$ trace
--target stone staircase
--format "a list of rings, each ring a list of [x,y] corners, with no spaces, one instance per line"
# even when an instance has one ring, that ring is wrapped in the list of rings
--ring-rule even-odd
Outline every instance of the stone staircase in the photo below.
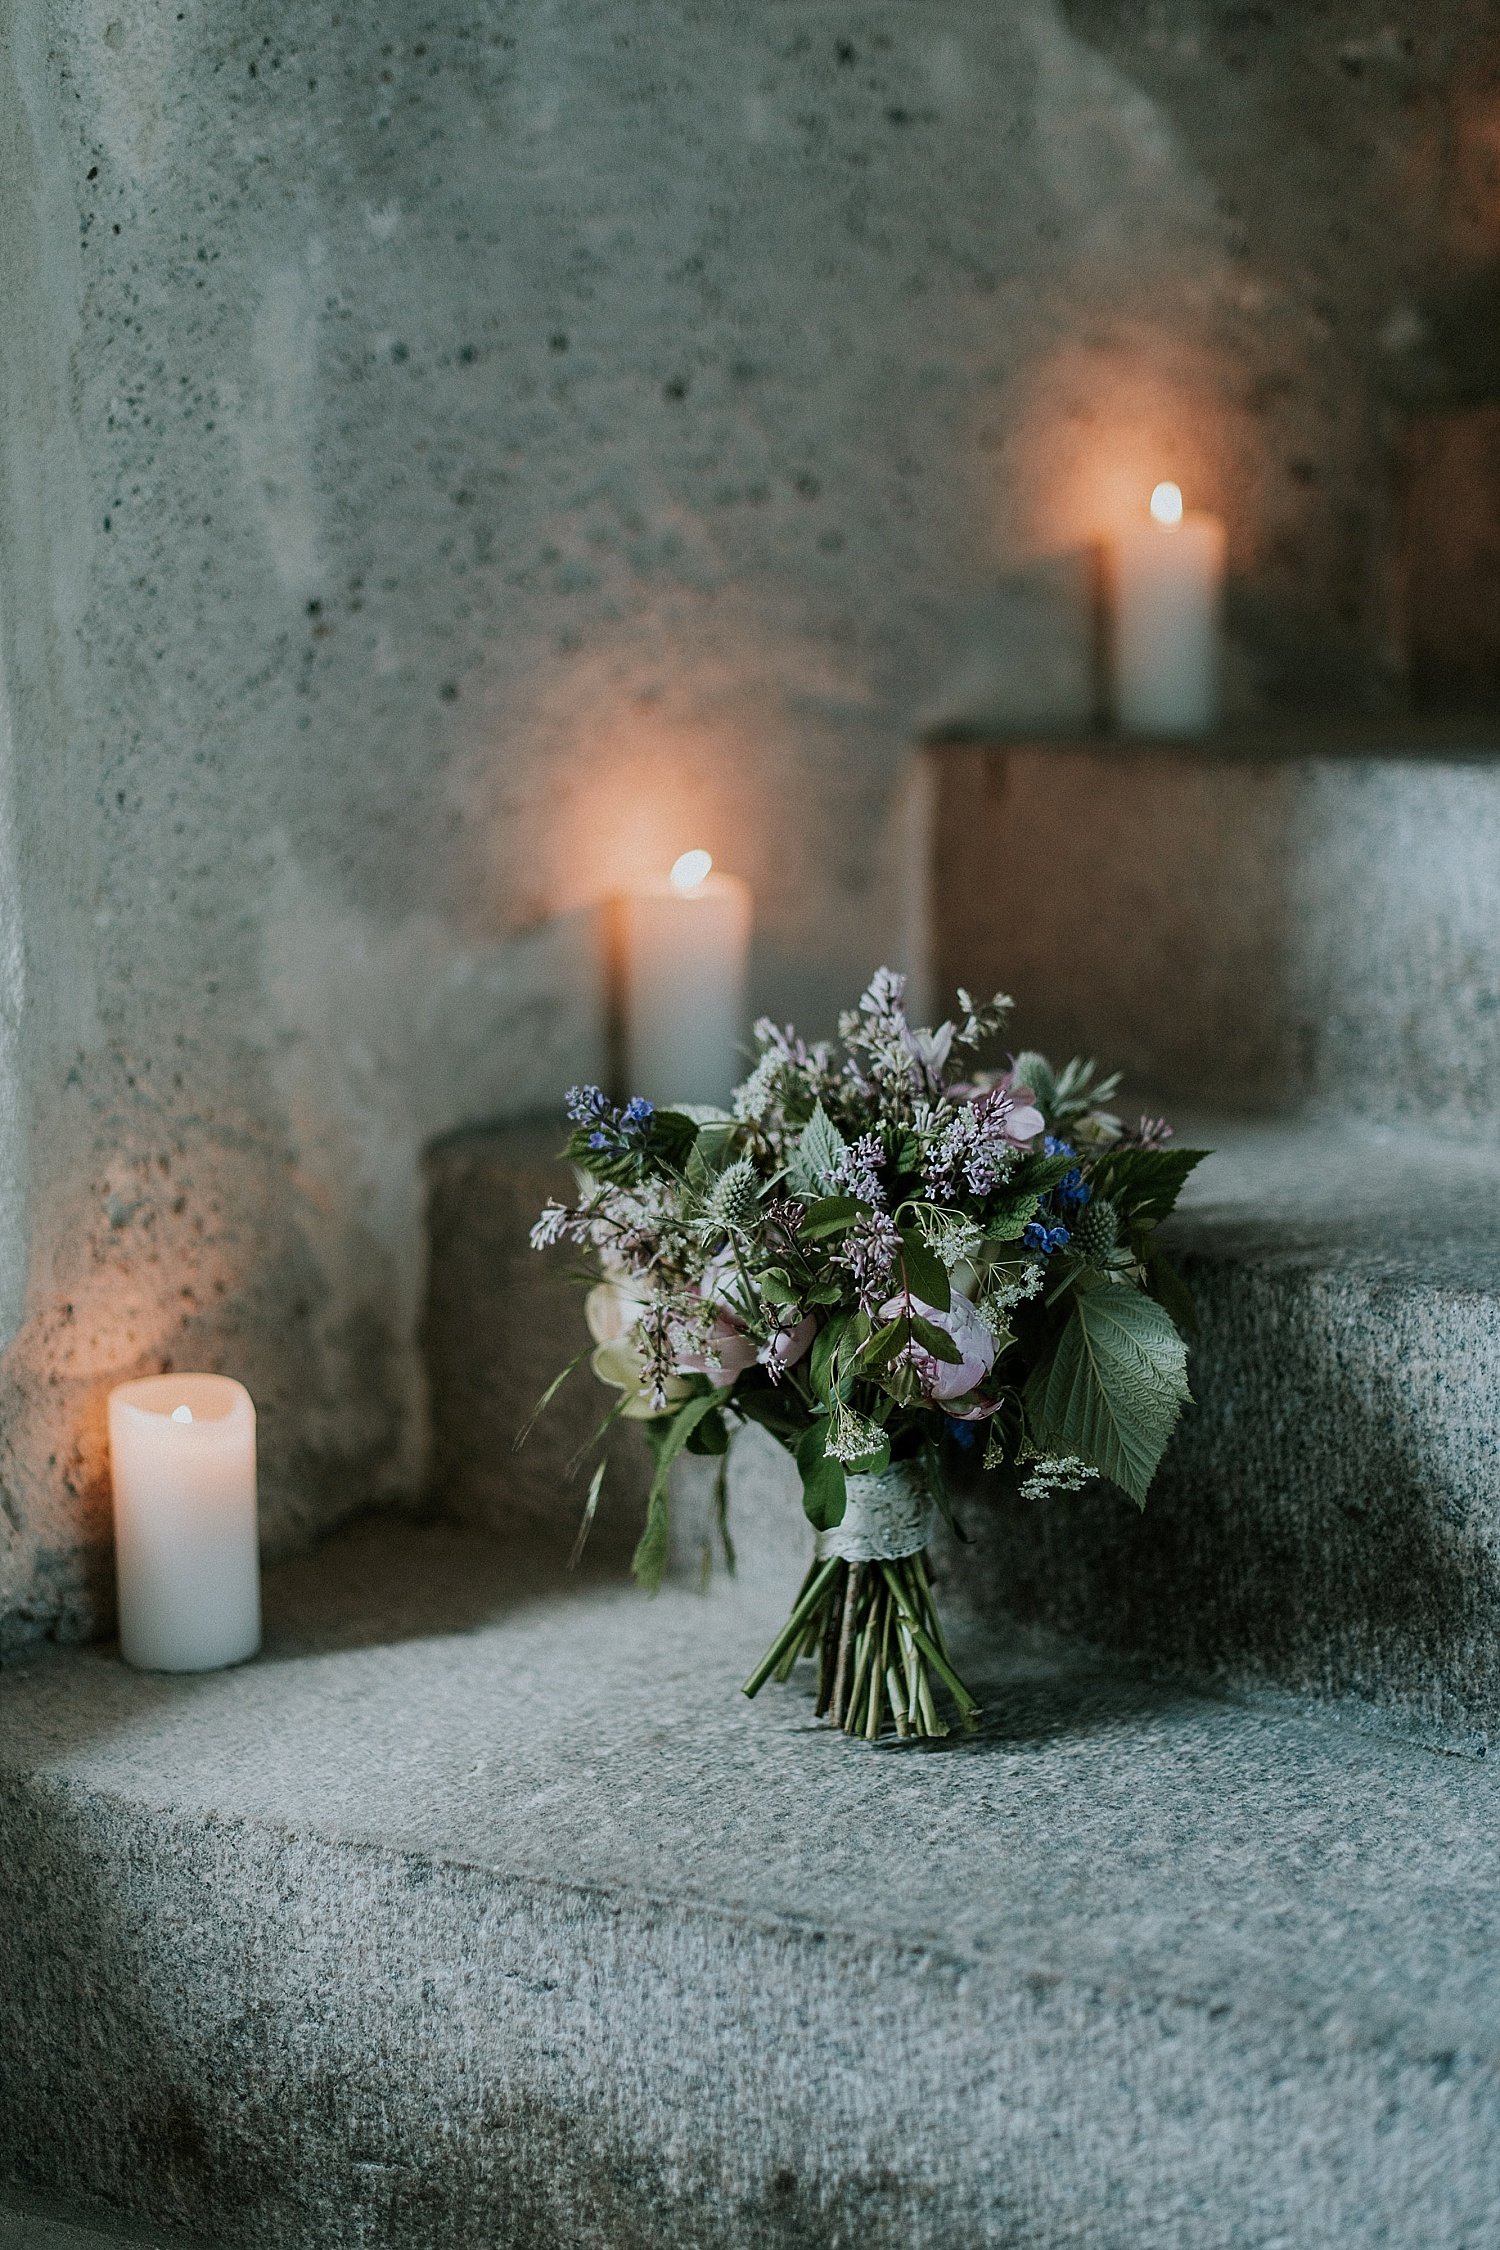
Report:
[[[578,1334],[577,1295],[523,1246],[549,1176],[551,1134],[468,1133],[432,1151],[429,1349],[443,1522],[366,1525],[268,1579],[266,1657],[236,1673],[180,1681],[127,1674],[107,1651],[39,1653],[0,1690],[0,2097],[5,2167],[41,2188],[75,2185],[232,2244],[336,2250],[843,2250],[1306,2250],[1491,2245],[1500,2235],[1500,1774],[1481,1755],[1496,1717],[1499,1174],[1500,762],[1446,746],[1250,744],[1199,752],[957,745],[932,752],[932,961],[938,976],[1015,990],[1027,1041],[1124,1053],[1143,1106],[1170,1105],[1217,1147],[1176,1227],[1202,1308],[1191,1415],[1144,1517],[1105,1491],[1032,1509],[975,1492],[941,1562],[963,1656],[987,1709],[979,1735],[932,1752],[829,1738],[796,1681],[747,1706],[735,1690],[780,1616],[808,1549],[791,1474],[775,1448],[748,1432],[731,1477],[739,1576],[700,1581],[713,1534],[704,1480],[682,1480],[674,1583],[652,1604],[622,1581],[640,1488],[627,1432],[584,1573],[565,1574],[581,1490],[564,1472],[597,1404],[582,1373],[519,1458],[513,1428]]]

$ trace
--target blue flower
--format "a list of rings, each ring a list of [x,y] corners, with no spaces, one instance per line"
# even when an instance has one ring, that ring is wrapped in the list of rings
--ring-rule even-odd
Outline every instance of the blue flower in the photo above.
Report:
[[[949,1434],[955,1443],[963,1450],[967,1451],[972,1449],[978,1441],[979,1429],[976,1423],[948,1416],[944,1416]]]
[[[1027,1248],[1049,1255],[1067,1246],[1071,1239],[1070,1229],[1061,1225],[1050,1228],[1042,1221],[1034,1220],[1027,1224],[1023,1231],[1022,1240]]]
[[[565,1098],[566,1112],[573,1123],[580,1125],[589,1124],[608,1115],[609,1105],[602,1089],[595,1085],[570,1087]]]
[[[595,1130],[588,1135],[587,1144],[591,1149],[602,1150],[610,1146],[610,1137],[605,1131]]]
[[[1091,1199],[1092,1189],[1083,1179],[1080,1169],[1075,1166],[1065,1176],[1052,1192],[1059,1204],[1080,1207]]]
[[[620,1120],[622,1130],[627,1133],[644,1131],[654,1115],[654,1104],[642,1097],[633,1097],[626,1106]]]
[[[1045,1135],[1043,1144],[1044,1152],[1049,1158],[1062,1155],[1073,1156],[1076,1152],[1072,1144],[1061,1138],[1050,1135]]]

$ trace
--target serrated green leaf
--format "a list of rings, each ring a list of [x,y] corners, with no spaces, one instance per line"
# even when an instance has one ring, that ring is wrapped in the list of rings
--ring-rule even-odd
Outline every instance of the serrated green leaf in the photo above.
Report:
[[[1020,1192],[1001,1197],[993,1204],[985,1222],[984,1232],[987,1239],[997,1242],[1013,1241],[1019,1238],[1039,1207],[1040,1194],[1032,1192]]]
[[[844,1139],[818,1103],[792,1150],[787,1169],[788,1186],[794,1195],[822,1198],[825,1194],[829,1178],[836,1169],[846,1150]]]
[[[1052,1452],[1081,1457],[1144,1505],[1147,1489],[1184,1403],[1189,1402],[1185,1345],[1166,1310],[1155,1299],[1129,1286],[1106,1284],[1080,1291],[1051,1361],[1037,1368],[1024,1392],[1027,1417],[1037,1443]]]
[[[844,1467],[841,1463],[828,1457],[825,1450],[829,1424],[821,1417],[805,1429],[795,1448],[795,1456],[802,1479],[804,1511],[810,1523],[818,1530],[830,1529],[843,1520],[847,1498]]]
[[[1026,1157],[1006,1185],[1009,1194],[1035,1193],[1039,1195],[1056,1185],[1077,1165],[1077,1157],[1063,1154],[1053,1156],[1039,1155]]]
[[[904,1269],[905,1285],[910,1293],[937,1310],[947,1311],[951,1303],[951,1290],[947,1271],[938,1255],[926,1245],[914,1230],[902,1230],[900,1262]]]
[[[1122,1221],[1158,1223],[1171,1212],[1189,1175],[1210,1151],[1172,1147],[1159,1149],[1124,1148],[1107,1151],[1089,1170],[1094,1194],[1108,1198],[1117,1205]]]

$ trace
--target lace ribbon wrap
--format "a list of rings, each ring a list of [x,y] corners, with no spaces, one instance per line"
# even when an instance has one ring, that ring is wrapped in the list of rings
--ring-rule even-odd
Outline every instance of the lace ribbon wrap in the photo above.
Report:
[[[914,1472],[903,1463],[877,1476],[853,1474],[846,1478],[846,1511],[840,1524],[818,1534],[816,1551],[819,1561],[834,1556],[849,1562],[894,1561],[927,1548],[936,1528],[937,1508]]]

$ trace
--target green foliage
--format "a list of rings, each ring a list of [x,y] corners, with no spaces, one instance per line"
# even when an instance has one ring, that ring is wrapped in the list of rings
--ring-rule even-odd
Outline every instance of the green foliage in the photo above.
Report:
[[[1205,1157],[1208,1151],[1173,1147],[1149,1149],[1127,1147],[1108,1150],[1090,1166],[1089,1179],[1095,1195],[1113,1200],[1126,1224],[1156,1225],[1171,1212],[1189,1175]]]
[[[1046,1058],[1033,1050],[1017,1055],[1013,1068],[1013,1083],[1030,1086],[1051,1131],[1057,1135],[1111,1099],[1117,1091],[1121,1080],[1119,1072],[1100,1079],[1095,1061],[1074,1057],[1059,1071],[1055,1071]]]
[[[914,1296],[937,1310],[947,1311],[951,1304],[951,1288],[946,1268],[933,1250],[929,1249],[915,1231],[907,1229],[901,1231],[901,1260],[906,1288]]]
[[[1025,1389],[1026,1415],[1036,1444],[1047,1453],[1082,1458],[1144,1505],[1147,1489],[1184,1403],[1189,1402],[1185,1346],[1168,1312],[1155,1299],[1131,1287],[1097,1282],[1078,1286],[1073,1307],[1050,1359],[1037,1367]]]
[[[668,1484],[671,1466],[700,1423],[720,1405],[719,1394],[712,1390],[687,1400],[669,1419],[664,1416],[644,1426],[655,1457],[655,1466],[648,1497],[647,1520],[632,1560],[632,1573],[647,1592],[659,1592],[668,1558],[670,1530]]]
[[[843,1520],[847,1498],[844,1466],[826,1455],[825,1446],[829,1424],[825,1418],[815,1420],[804,1430],[795,1447],[795,1458],[802,1478],[804,1511],[810,1523],[818,1530],[830,1529]]]
[[[820,1102],[792,1148],[787,1167],[787,1183],[793,1194],[823,1198],[829,1179],[847,1148],[842,1136],[826,1115]]]
[[[814,1242],[834,1237],[845,1232],[867,1207],[851,1196],[821,1197],[807,1206],[797,1234],[801,1242]]]
[[[1018,1239],[1031,1219],[1036,1215],[1040,1201],[1040,1192],[1016,1192],[1008,1190],[992,1202],[984,1222],[984,1232],[987,1239],[999,1243]]]

